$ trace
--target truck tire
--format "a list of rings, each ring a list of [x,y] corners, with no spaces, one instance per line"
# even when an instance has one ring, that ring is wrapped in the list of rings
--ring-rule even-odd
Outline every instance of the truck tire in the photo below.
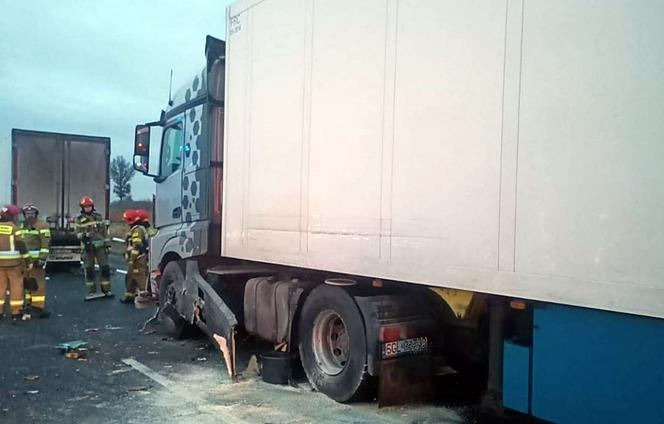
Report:
[[[352,297],[343,288],[321,285],[312,291],[304,303],[300,317],[298,337],[300,358],[305,372],[310,382],[315,389],[339,402],[348,402],[362,399],[369,395],[372,387],[371,380],[367,370],[367,347],[365,329],[361,314]]]
[[[159,297],[160,301],[159,308],[159,321],[164,332],[177,339],[184,338],[186,331],[186,322],[182,316],[177,313],[175,293],[183,287],[185,278],[182,264],[178,261],[171,261],[165,267],[159,285]]]

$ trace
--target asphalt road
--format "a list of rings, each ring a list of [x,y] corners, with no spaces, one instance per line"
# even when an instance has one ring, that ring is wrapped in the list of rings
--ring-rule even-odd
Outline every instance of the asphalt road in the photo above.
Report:
[[[148,326],[143,334],[139,331],[146,320],[154,313],[154,309],[140,309],[118,302],[124,288],[122,273],[114,273],[111,285],[116,298],[84,302],[85,289],[82,275],[66,273],[50,273],[47,285],[47,308],[53,313],[49,319],[24,321],[14,325],[7,319],[0,321],[0,353],[2,360],[0,371],[0,422],[15,423],[170,423],[340,423],[461,423],[466,421],[462,409],[431,405],[385,408],[378,409],[375,403],[343,405],[313,391],[304,380],[295,387],[264,384],[247,365],[253,346],[242,351],[237,368],[244,371],[240,383],[231,383],[220,355],[206,339],[201,337],[181,341],[172,339],[161,333],[156,326]],[[59,343],[81,339],[89,344],[86,361],[66,358],[56,347]],[[122,260],[113,256],[112,266],[122,267]]]

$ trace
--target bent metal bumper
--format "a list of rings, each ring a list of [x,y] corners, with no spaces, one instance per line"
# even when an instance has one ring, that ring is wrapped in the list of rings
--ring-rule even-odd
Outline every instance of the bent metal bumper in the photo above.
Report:
[[[210,285],[200,274],[198,263],[194,261],[187,261],[185,283],[185,296],[192,307],[186,314],[188,319],[208,335],[215,343],[219,349],[226,364],[229,375],[233,382],[237,381],[237,375],[235,359],[235,350],[236,346],[235,339],[238,322],[234,314]]]

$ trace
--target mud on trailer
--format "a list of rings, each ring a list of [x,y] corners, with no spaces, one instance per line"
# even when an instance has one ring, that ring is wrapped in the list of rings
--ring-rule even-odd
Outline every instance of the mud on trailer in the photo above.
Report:
[[[377,392],[380,403],[397,403],[430,391],[431,375],[448,368],[473,377],[485,388],[487,403],[557,422],[636,419],[646,421],[664,418],[660,397],[664,366],[658,358],[664,347],[663,175],[661,171],[664,50],[661,34],[662,3],[613,0],[601,4],[512,0],[470,2],[411,0],[336,1],[290,0],[242,0],[227,9],[225,43],[208,36],[205,68],[174,96],[158,121],[136,127],[135,168],[156,179],[156,235],[150,244],[151,266],[160,279],[161,321],[177,335],[189,324],[203,329],[219,345],[231,375],[236,375],[234,356],[239,331],[252,333],[276,344],[285,343],[292,355],[300,359],[311,385],[337,401],[351,401]]]

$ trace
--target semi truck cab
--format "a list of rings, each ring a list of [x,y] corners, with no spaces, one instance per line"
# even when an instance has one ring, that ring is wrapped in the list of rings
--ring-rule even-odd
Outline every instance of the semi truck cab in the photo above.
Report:
[[[221,173],[221,150],[223,134],[222,127],[223,118],[224,42],[208,35],[205,50],[208,63],[188,84],[177,91],[157,121],[137,126],[134,162],[135,168],[146,175],[153,177],[156,183],[155,226],[158,232],[151,240],[150,263],[157,271],[172,259],[182,260],[193,257],[220,255]],[[159,152],[149,152],[156,147]]]

